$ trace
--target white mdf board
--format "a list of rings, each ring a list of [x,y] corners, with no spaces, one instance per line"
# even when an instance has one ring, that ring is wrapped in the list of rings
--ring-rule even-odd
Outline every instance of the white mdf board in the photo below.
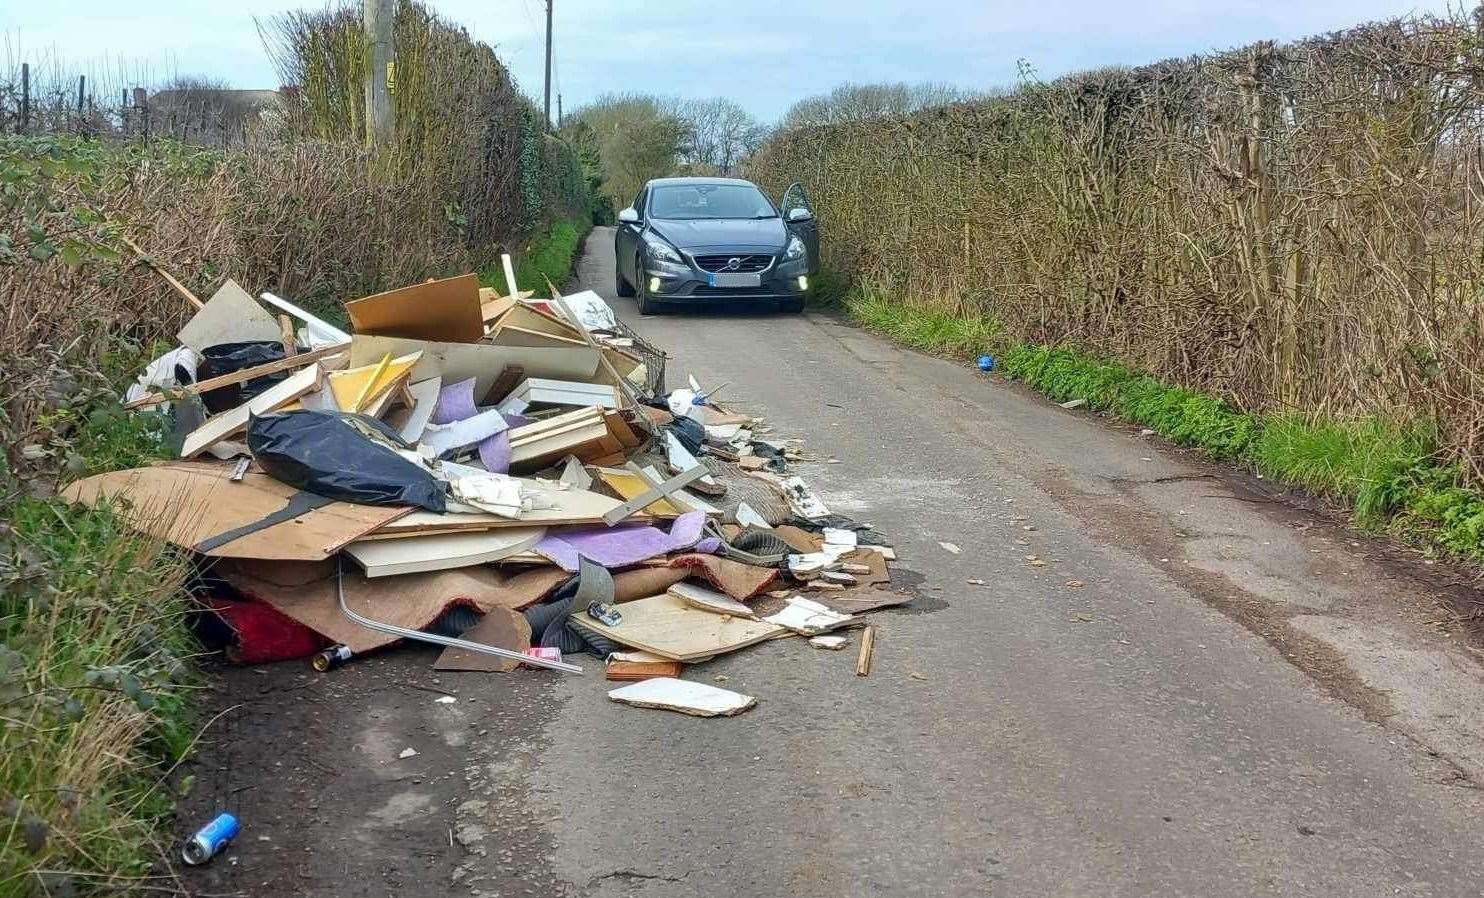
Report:
[[[545,527],[523,527],[471,532],[408,536],[404,538],[360,541],[348,545],[345,549],[364,569],[368,578],[452,569],[499,561],[532,548],[546,533]]]
[[[246,428],[252,415],[262,415],[299,398],[317,387],[321,380],[321,369],[317,363],[296,373],[243,404],[212,417],[186,437],[180,456],[186,459],[198,455],[217,442],[232,436]]]
[[[527,376],[547,377],[568,380],[582,380],[593,377],[599,365],[597,350],[588,347],[552,348],[507,347],[482,344],[443,343],[391,337],[357,335],[351,340],[350,361],[351,366],[377,363],[388,353],[396,357],[420,350],[424,353],[410,375],[412,382],[440,375],[445,383],[451,384],[473,377],[476,381],[474,393],[476,402],[481,401],[505,367],[521,367]]]

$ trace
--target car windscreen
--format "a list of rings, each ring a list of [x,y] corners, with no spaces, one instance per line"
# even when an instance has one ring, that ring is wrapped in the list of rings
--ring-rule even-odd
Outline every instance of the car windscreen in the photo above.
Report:
[[[763,193],[751,184],[699,184],[695,185],[663,185],[652,188],[649,214],[656,218],[678,220],[713,219],[746,219],[775,217],[777,212]]]

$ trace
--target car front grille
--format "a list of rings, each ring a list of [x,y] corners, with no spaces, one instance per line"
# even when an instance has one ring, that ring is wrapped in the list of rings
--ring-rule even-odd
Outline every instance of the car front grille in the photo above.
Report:
[[[712,287],[703,283],[694,287],[690,295],[696,297],[730,297],[763,296],[774,295],[774,290],[771,286],[766,284],[755,287]]]
[[[730,272],[747,273],[760,272],[770,267],[774,258],[767,254],[711,254],[694,256],[695,263],[703,270],[714,273]],[[737,267],[729,267],[732,259],[738,259]]]

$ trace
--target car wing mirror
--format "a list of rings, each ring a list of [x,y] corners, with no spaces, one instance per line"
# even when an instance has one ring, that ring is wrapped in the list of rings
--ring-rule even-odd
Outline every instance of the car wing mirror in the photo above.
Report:
[[[801,222],[810,220],[814,217],[810,211],[801,207],[797,207],[788,211],[787,216],[787,221],[791,223]]]
[[[617,217],[619,221],[623,223],[634,224],[638,223],[640,219],[635,207],[627,207],[619,212]]]

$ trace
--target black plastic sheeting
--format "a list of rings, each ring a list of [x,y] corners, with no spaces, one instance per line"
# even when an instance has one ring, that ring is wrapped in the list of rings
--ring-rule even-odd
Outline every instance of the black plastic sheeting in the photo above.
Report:
[[[571,625],[567,618],[574,613],[582,613],[593,603],[612,604],[614,595],[614,587],[611,572],[584,557],[579,557],[579,574],[562,584],[545,603],[528,608],[523,612],[531,627],[533,646],[558,648],[564,655],[587,652],[603,658],[624,648],[606,638]]]
[[[283,344],[274,340],[220,344],[207,347],[201,353],[203,359],[198,368],[197,378],[201,381],[285,358]],[[240,384],[225,386],[201,394],[201,399],[209,412],[218,413],[238,406],[289,376],[288,371],[255,378]]]
[[[425,469],[381,445],[356,427],[372,429],[392,445],[406,447],[394,430],[379,420],[365,415],[304,410],[266,414],[252,418],[247,429],[247,446],[260,466],[272,477],[300,489],[341,501],[371,505],[412,505],[440,513],[445,512],[446,486]]]

